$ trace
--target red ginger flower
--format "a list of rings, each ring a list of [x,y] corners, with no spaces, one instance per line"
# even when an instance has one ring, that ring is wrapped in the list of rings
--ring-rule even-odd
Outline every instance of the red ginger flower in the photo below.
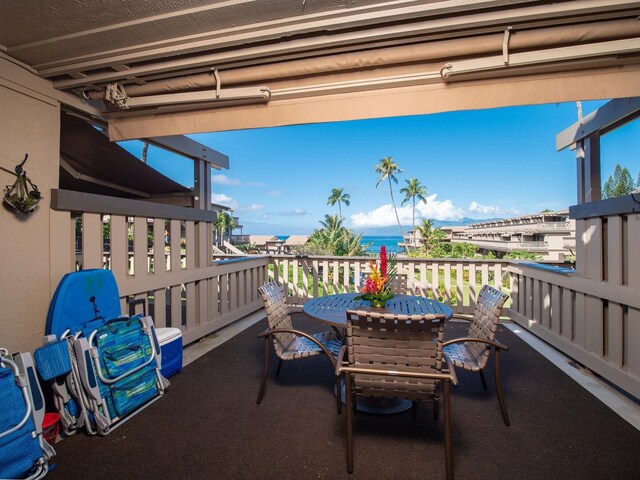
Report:
[[[382,245],[380,249],[380,272],[383,278],[387,276],[387,254],[385,245]]]

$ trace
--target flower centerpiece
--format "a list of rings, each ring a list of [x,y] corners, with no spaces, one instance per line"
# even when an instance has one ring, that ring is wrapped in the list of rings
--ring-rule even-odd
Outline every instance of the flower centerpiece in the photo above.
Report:
[[[387,257],[386,247],[383,245],[380,249],[380,255],[379,264],[373,260],[370,261],[370,266],[371,272],[361,285],[361,295],[354,298],[357,300],[365,300],[369,301],[372,307],[381,308],[385,307],[385,302],[394,296],[391,286],[391,283],[396,275],[396,259],[394,254]]]

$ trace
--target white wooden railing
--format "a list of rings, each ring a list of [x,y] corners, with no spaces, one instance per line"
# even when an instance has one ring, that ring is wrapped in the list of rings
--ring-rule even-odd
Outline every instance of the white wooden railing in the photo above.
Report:
[[[637,212],[637,204],[631,196],[627,196],[570,207],[572,217],[576,219],[576,274],[568,276],[532,266],[512,264],[508,269],[512,282],[511,290],[512,304],[510,316],[515,321],[576,360],[633,395],[640,398],[640,259],[638,255],[638,239],[640,235],[640,216]]]
[[[300,257],[278,254],[266,256],[211,255],[212,213],[177,207],[155,206],[149,203],[118,199],[116,203],[74,192],[52,195],[50,284],[52,293],[61,277],[76,268],[111,268],[119,285],[123,312],[127,311],[129,300],[143,300],[157,325],[182,328],[185,343],[191,343],[263,307],[256,289],[268,279],[278,280],[286,287],[293,305],[302,305],[308,298],[335,293],[359,291],[363,276],[369,272],[370,257],[336,257],[316,256]],[[411,292],[416,285],[425,288],[432,297],[450,304],[456,313],[471,314],[481,285],[490,284],[511,294],[505,313],[521,325],[625,390],[640,397],[640,304],[637,270],[622,265],[637,265],[638,259],[629,255],[630,243],[640,229],[637,215],[628,220],[609,218],[606,228],[594,224],[593,232],[608,231],[607,241],[586,244],[592,250],[580,252],[596,260],[600,251],[609,250],[608,261],[601,280],[571,272],[535,267],[527,263],[498,260],[428,259],[402,258],[397,261],[399,288]],[[76,216],[81,211],[82,251],[75,251]],[[103,221],[109,215],[108,255],[103,240]],[[592,269],[602,268],[602,262],[591,261]],[[165,230],[169,230],[170,242],[165,246]]]
[[[472,312],[477,294],[484,283],[488,283],[502,289],[504,276],[509,262],[500,260],[430,259],[407,258],[398,260],[397,267],[400,288],[410,292],[416,286],[426,288],[433,297],[450,304],[457,313],[468,314]],[[285,255],[270,255],[272,266],[269,271],[270,277],[280,282],[288,289],[291,303],[300,305],[309,298],[335,293],[355,292],[359,291],[363,274],[368,274],[371,257],[333,257],[319,256],[297,257]]]
[[[78,268],[110,268],[114,274],[120,291],[122,311],[127,313],[129,301],[143,300],[157,327],[171,326],[182,329],[185,344],[192,342],[263,307],[256,289],[267,279],[268,257],[246,257],[212,261],[211,245],[212,227],[216,213],[144,202],[54,190],[52,194],[52,209],[50,213],[52,227],[50,281],[52,293],[63,275]],[[82,234],[82,250],[76,251],[75,244],[76,230]],[[109,239],[104,239],[104,224],[109,229]],[[169,234],[169,243],[165,239],[165,229]]]

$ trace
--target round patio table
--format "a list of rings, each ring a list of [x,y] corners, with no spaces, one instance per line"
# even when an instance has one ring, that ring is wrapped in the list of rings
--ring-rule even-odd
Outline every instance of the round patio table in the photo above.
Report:
[[[440,319],[444,321],[452,316],[452,311],[450,307],[440,302],[419,296],[399,294],[387,301],[384,308],[372,308],[367,300],[354,300],[358,293],[346,293],[319,297],[308,300],[303,307],[303,312],[319,322],[340,329],[346,328],[346,310],[366,310],[384,313],[392,313],[412,315],[424,315],[424,319]]]
[[[313,319],[323,324],[330,326],[340,333],[346,326],[346,310],[368,310],[377,312],[416,315],[422,315],[427,320],[440,319],[443,323],[453,315],[450,307],[437,301],[418,296],[400,294],[387,301],[384,308],[372,308],[367,300],[354,300],[358,293],[347,293],[319,297],[308,300],[303,306],[303,312]],[[356,403],[358,411],[369,413],[382,414],[398,413],[411,408],[411,400],[362,397],[357,397]],[[342,400],[346,399],[343,382]]]

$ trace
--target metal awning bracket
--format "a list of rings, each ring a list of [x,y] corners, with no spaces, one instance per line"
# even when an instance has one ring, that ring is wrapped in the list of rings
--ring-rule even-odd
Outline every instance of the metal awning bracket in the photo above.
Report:
[[[508,47],[512,28],[514,28],[512,26],[508,26],[505,31],[504,33],[503,42],[503,49],[502,47],[503,55],[503,61],[505,65],[509,65],[509,54]]]
[[[211,70],[213,73],[214,77],[216,81],[216,98],[220,98],[221,82],[220,78],[219,73],[216,67],[212,67]]]
[[[129,98],[123,86],[117,82],[107,84],[105,92],[105,100],[110,102],[116,105],[121,109],[127,109],[129,108],[127,104]]]

